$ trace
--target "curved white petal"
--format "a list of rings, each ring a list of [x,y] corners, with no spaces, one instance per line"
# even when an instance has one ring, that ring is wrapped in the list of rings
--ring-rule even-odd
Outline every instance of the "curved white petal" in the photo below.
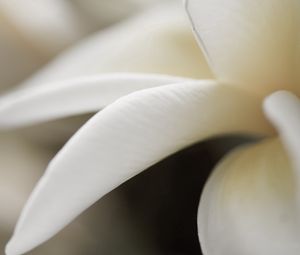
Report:
[[[200,241],[205,255],[280,255],[284,254],[295,255],[300,254],[299,229],[299,217],[296,204],[294,174],[286,153],[278,139],[273,139],[236,150],[224,159],[214,171],[204,189],[200,203],[198,215],[198,228]]]
[[[0,98],[0,128],[8,128],[22,126],[55,119],[80,114],[94,112],[98,111],[118,98],[138,90],[184,81],[186,79],[177,77],[159,75],[141,74],[120,74],[117,73],[113,74],[101,75],[90,77],[82,77],[77,79],[40,86],[17,90],[17,91]]]
[[[257,92],[258,91],[268,92],[283,86],[289,87],[294,85],[295,77],[297,74],[296,64],[297,60],[296,56],[299,42],[298,38],[299,32],[298,20],[299,12],[299,3],[295,0],[242,0],[229,0],[225,1],[221,0],[186,0],[186,7],[192,22],[196,35],[200,41],[214,72],[221,80],[235,84]]]
[[[61,55],[25,83],[24,86],[40,85],[51,82],[64,80],[87,75],[95,75],[100,73],[117,72],[139,72],[156,73],[191,77],[196,78],[210,78],[211,74],[201,52],[192,34],[188,20],[180,4],[169,1],[167,3],[161,4],[154,8],[149,10],[144,13],[98,33],[75,46]]]
[[[300,101],[298,97],[291,93],[286,91],[279,91],[274,93],[267,98],[264,103],[264,109],[267,116],[279,131],[280,137],[289,152],[289,155],[296,170],[297,177],[297,181],[300,186]]]
[[[167,156],[202,139],[223,133],[242,132],[259,133],[268,132],[269,128],[263,118],[260,107],[260,99],[243,91],[217,84],[212,81],[202,81],[165,86],[136,92],[115,102],[99,113],[82,127],[51,162],[48,169],[36,188],[22,214],[14,235],[7,247],[7,254],[12,255],[20,254],[29,250],[51,237],[88,207],[104,195],[128,179]]]

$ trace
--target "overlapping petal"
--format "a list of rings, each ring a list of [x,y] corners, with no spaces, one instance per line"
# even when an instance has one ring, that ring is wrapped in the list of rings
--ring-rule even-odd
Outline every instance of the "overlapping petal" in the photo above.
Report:
[[[248,89],[251,89],[257,93],[261,91],[265,92],[284,87],[288,89],[295,86],[296,77],[299,70],[299,66],[297,58],[299,46],[300,23],[298,18],[299,14],[299,2],[295,0],[288,0],[284,1],[280,0],[229,0],[225,1],[221,0],[186,0],[187,9],[196,34],[207,56],[213,70],[220,79]]]
[[[100,112],[82,127],[78,132],[65,146],[51,162],[45,174],[37,186],[22,214],[12,239],[7,247],[7,255],[14,255],[24,253],[50,238],[84,210],[104,195],[125,181],[167,156],[183,148],[200,140],[216,135],[228,133],[264,133],[269,131],[269,127],[264,120],[260,107],[260,99],[243,91],[218,84],[212,81],[198,81],[159,87],[136,92],[117,101]]]
[[[40,85],[51,82],[64,80],[87,75],[95,75],[100,73],[117,72],[142,72],[184,76],[195,78],[212,78],[206,62],[203,57],[202,53],[193,37],[188,20],[180,4],[172,3],[168,1],[135,17],[100,32],[91,37],[86,39],[57,58],[24,84],[29,86],[36,85]]]
[[[285,151],[278,139],[272,139],[253,145],[238,149],[225,158],[214,171],[205,187],[200,203],[198,219],[199,238],[205,255],[264,255],[269,254],[280,255],[284,254],[297,255],[300,251],[299,236],[300,232],[299,223],[299,217],[296,200],[296,189],[295,174]]]
[[[87,113],[95,112],[100,110],[117,99],[132,92],[144,89],[163,85],[181,82],[188,79],[177,77],[160,75],[140,74],[127,74],[123,73],[119,74],[111,74],[101,75],[90,77],[83,77],[72,80],[62,82],[52,83],[42,86],[36,86],[29,88],[21,89],[0,98],[0,128],[7,128],[18,127],[70,116]]]

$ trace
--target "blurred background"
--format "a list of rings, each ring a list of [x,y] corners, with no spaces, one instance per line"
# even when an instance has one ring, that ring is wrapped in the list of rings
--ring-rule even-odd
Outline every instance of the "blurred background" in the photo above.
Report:
[[[201,78],[211,77],[208,67],[193,37],[180,0],[38,0],[0,0],[0,91],[4,93],[20,85],[42,84],[47,80],[74,77],[78,74],[94,74],[94,63],[92,58],[97,52],[101,52],[102,43],[94,39],[92,47],[85,41],[89,38],[115,38],[105,31],[126,22],[133,17],[153,8],[163,11],[155,24],[156,16],[147,15],[147,22],[140,21],[145,27],[152,26],[150,31],[143,32],[143,27],[133,35],[130,29],[123,36],[139,41],[138,59],[132,60],[127,48],[117,49],[124,41],[120,40],[115,43],[119,58],[109,56],[105,58],[99,53],[98,63],[102,73],[108,71],[142,71],[157,72]],[[67,255],[125,254],[162,255],[200,255],[201,251],[197,235],[196,221],[198,203],[203,185],[213,167],[223,154],[236,145],[249,140],[241,137],[227,137],[197,144],[166,159],[121,186],[106,196],[55,237],[29,254],[36,255],[62,254]],[[11,235],[21,209],[36,182],[42,174],[49,161],[68,139],[91,115],[84,115],[13,131],[0,133],[0,250],[3,251],[5,244]],[[85,50],[72,51],[73,45],[83,45],[85,49],[93,47],[92,55]],[[48,68],[48,64],[61,55],[55,63]],[[175,3],[179,12],[172,10]],[[71,48],[68,54],[63,53]]]

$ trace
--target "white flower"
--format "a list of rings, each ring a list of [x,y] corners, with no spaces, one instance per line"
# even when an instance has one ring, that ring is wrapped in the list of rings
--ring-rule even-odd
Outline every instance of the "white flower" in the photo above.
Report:
[[[279,89],[289,90],[295,94],[299,93],[298,82],[298,43],[299,3],[295,0],[188,0],[186,4],[194,28],[218,80],[191,80],[179,77],[150,74],[109,74],[91,78],[81,78],[55,85],[26,89],[2,100],[1,123],[3,127],[15,127],[101,109],[108,104],[110,105],[90,119],[70,140],[51,162],[45,174],[36,187],[23,212],[7,249],[7,255],[22,254],[50,238],[97,200],[125,181],[167,156],[203,139],[224,134],[239,133],[270,136],[257,144],[237,149],[224,159],[214,171],[204,190],[200,203],[198,221],[199,237],[205,255],[249,255],[284,254],[295,255],[300,253],[299,232],[299,178],[300,162],[299,158],[300,102],[296,96],[286,91],[274,92]],[[278,136],[264,116],[262,109],[263,100],[266,115],[278,131]],[[50,68],[49,74],[46,70],[41,76],[55,77]],[[142,90],[115,100],[121,96],[142,88]],[[183,60],[178,57],[178,65]]]

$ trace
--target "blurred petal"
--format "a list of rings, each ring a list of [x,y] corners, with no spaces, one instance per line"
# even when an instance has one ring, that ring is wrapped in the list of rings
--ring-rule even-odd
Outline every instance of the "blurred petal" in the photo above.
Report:
[[[200,203],[198,218],[199,237],[205,255],[264,255],[268,254],[277,255],[287,254],[296,255],[300,253],[299,233],[299,217],[296,205],[294,173],[284,149],[278,139],[274,139],[261,142],[256,145],[252,145],[236,150],[224,159],[214,171],[205,187]]]
[[[109,22],[115,22],[121,19],[125,11],[132,14],[137,10],[128,2],[122,0],[118,0],[119,4],[113,3],[114,7],[111,6],[111,0],[108,5],[106,1],[84,1],[84,5],[94,10],[103,22],[95,24],[91,22],[90,15],[86,15],[84,11],[76,4],[74,0],[39,0],[41,1],[27,0],[23,1],[17,0],[0,0],[0,89],[5,89],[20,82],[26,78],[55,54],[97,28],[108,25],[107,20],[109,15]],[[118,13],[117,8],[122,8],[122,13]],[[100,5],[95,9],[95,4]],[[121,2],[123,6],[120,6]],[[68,67],[63,68],[68,69]]]
[[[2,14],[20,36],[24,40],[31,44],[37,51],[46,56],[54,53],[60,50],[64,47],[77,40],[85,34],[87,33],[88,29],[87,25],[84,20],[83,21],[69,2],[65,0],[41,0],[37,1],[31,0],[22,1],[16,0],[0,0],[0,10]]]
[[[155,3],[163,1],[161,0],[112,0],[108,1],[90,0],[70,0],[82,13],[85,13],[96,22],[101,25],[106,24],[120,20],[120,19],[138,11],[143,8],[149,8],[149,5]],[[174,0],[179,2],[179,0]]]
[[[86,113],[97,112],[120,97],[135,91],[158,86],[184,81],[186,79],[170,76],[144,74],[123,74],[113,74],[101,75],[90,77],[84,77],[73,80],[18,90],[0,98],[0,128],[10,128],[33,124],[40,122]]]
[[[43,169],[53,154],[46,150],[33,144],[26,140],[18,133],[0,133],[0,202],[1,206],[0,215],[0,227],[1,231],[10,231],[18,217],[18,214],[22,207],[24,202],[32,189],[32,185],[37,181],[41,173],[41,169]]]
[[[289,152],[289,155],[295,168],[297,169],[296,173],[298,177],[296,182],[299,182],[300,178],[300,101],[298,97],[286,91],[278,91],[269,96],[265,101],[264,104],[265,113],[278,130],[280,137],[286,148]]]
[[[210,81],[202,81],[170,85],[136,92],[117,101],[103,110],[83,126],[51,162],[48,169],[36,188],[22,214],[14,235],[7,247],[7,254],[12,255],[20,254],[29,250],[50,238],[92,204],[119,185],[165,157],[187,146],[214,135],[236,132],[263,133],[269,130],[262,116],[260,108],[260,99],[242,91]]]
[[[65,0],[42,0],[38,1],[30,0],[21,1],[17,0],[0,0],[0,89],[7,88],[20,82],[48,60],[52,56],[66,46],[75,41],[87,33],[89,29],[84,25],[84,21],[76,13],[72,5]]]
[[[193,37],[189,24],[181,5],[174,3],[164,3],[134,18],[128,20],[99,33],[85,40],[60,56],[24,84],[30,86],[43,84],[77,77],[102,73],[115,72],[141,72],[166,74],[191,77],[196,78],[210,78],[211,74],[199,48]]]
[[[299,29],[298,25],[299,7],[298,1],[292,0],[246,0],[242,1],[236,0],[186,0],[186,6],[196,34],[207,56],[212,68],[215,73],[221,80],[256,91],[268,92],[283,86],[287,89],[294,84],[297,71],[295,64],[296,54],[297,54]]]
[[[14,30],[7,24],[3,18],[0,12],[0,89],[8,88],[9,86],[14,85],[19,82],[35,70],[38,66],[42,64],[45,58],[38,52],[29,44],[24,42]]]

